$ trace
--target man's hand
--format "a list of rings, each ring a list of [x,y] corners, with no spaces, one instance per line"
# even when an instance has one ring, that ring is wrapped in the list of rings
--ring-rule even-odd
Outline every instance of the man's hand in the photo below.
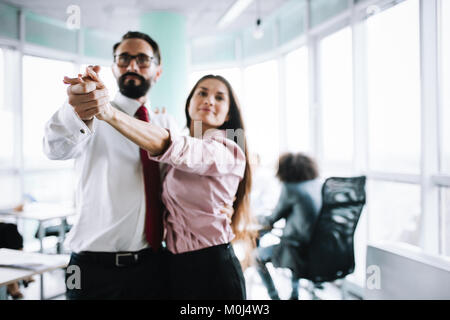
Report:
[[[97,72],[101,70],[99,66],[92,67],[90,66],[86,68],[86,72],[84,76],[78,75],[78,78],[71,78],[65,77],[63,82],[70,85],[67,90],[69,102],[74,108],[79,117],[89,125],[94,116],[95,116],[101,120],[105,120],[111,116],[112,107],[109,102],[109,95],[107,89],[99,78]]]
[[[166,114],[166,108],[164,107],[162,107],[161,112],[157,106],[154,110],[155,115],[156,114],[163,113],[161,114]]]
[[[224,203],[222,208],[220,209],[220,213],[225,214],[227,219],[227,221],[231,226],[232,218],[232,217],[234,213],[234,209],[232,205]],[[234,198],[234,202],[236,199],[237,198]]]

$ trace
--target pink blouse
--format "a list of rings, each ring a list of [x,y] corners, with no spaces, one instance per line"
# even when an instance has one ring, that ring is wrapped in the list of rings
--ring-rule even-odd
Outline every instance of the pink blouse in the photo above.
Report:
[[[224,203],[232,204],[240,182],[244,176],[245,166],[245,154],[235,142],[226,138],[226,130],[208,130],[202,139],[186,136],[171,136],[171,144],[164,154],[149,159],[168,164],[162,187],[162,199],[167,209],[164,219],[167,248],[173,253],[181,253],[227,243],[231,241],[235,236],[224,214],[219,211],[224,207]]]

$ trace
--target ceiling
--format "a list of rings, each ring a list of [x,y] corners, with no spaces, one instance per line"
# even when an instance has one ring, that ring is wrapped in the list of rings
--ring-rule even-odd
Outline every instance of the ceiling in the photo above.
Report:
[[[179,13],[186,17],[187,25],[187,32],[189,37],[212,35],[222,32],[227,32],[249,27],[255,24],[259,11],[263,19],[289,0],[254,0],[241,15],[228,26],[223,29],[217,28],[217,23],[220,19],[236,0],[1,0],[4,2],[30,10],[38,14],[64,21],[70,16],[66,11],[70,5],[79,5],[81,12],[81,26],[98,29],[121,34],[139,27],[139,14],[155,11],[167,11]]]

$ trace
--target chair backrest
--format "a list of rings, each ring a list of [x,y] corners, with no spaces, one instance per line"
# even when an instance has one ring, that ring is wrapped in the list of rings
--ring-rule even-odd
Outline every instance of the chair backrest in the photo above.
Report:
[[[306,278],[315,282],[332,281],[344,277],[354,271],[355,264],[354,259],[354,246],[353,239],[355,230],[366,199],[365,185],[366,179],[365,175],[357,177],[332,177],[325,180],[322,189],[322,207],[316,222],[310,243],[308,247],[307,260],[307,267]]]

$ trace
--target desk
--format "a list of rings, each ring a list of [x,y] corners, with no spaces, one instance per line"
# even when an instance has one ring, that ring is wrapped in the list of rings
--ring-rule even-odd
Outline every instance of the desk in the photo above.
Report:
[[[44,299],[43,284],[43,274],[46,272],[67,267],[70,257],[69,255],[52,255],[37,253],[30,253],[17,250],[5,249],[0,249],[0,266],[0,279],[0,288],[6,287],[6,285],[19,281],[31,276],[37,275],[41,275],[41,282],[40,295],[42,301]],[[11,266],[14,265],[19,265],[24,268],[16,268]]]
[[[63,252],[62,247],[65,237],[65,232],[66,218],[76,214],[75,208],[51,203],[43,203],[37,202],[25,205],[23,211],[15,211],[12,209],[0,209],[0,217],[14,217],[17,219],[26,219],[38,221],[38,236],[40,243],[40,253],[43,253],[43,239],[45,235],[45,229],[43,226],[43,222],[58,218],[61,221],[59,227],[59,237],[61,245],[61,252]]]
[[[7,298],[7,290],[6,286],[9,284],[25,279],[35,274],[34,271],[18,269],[10,268],[4,268],[0,267],[0,300],[6,300]]]

